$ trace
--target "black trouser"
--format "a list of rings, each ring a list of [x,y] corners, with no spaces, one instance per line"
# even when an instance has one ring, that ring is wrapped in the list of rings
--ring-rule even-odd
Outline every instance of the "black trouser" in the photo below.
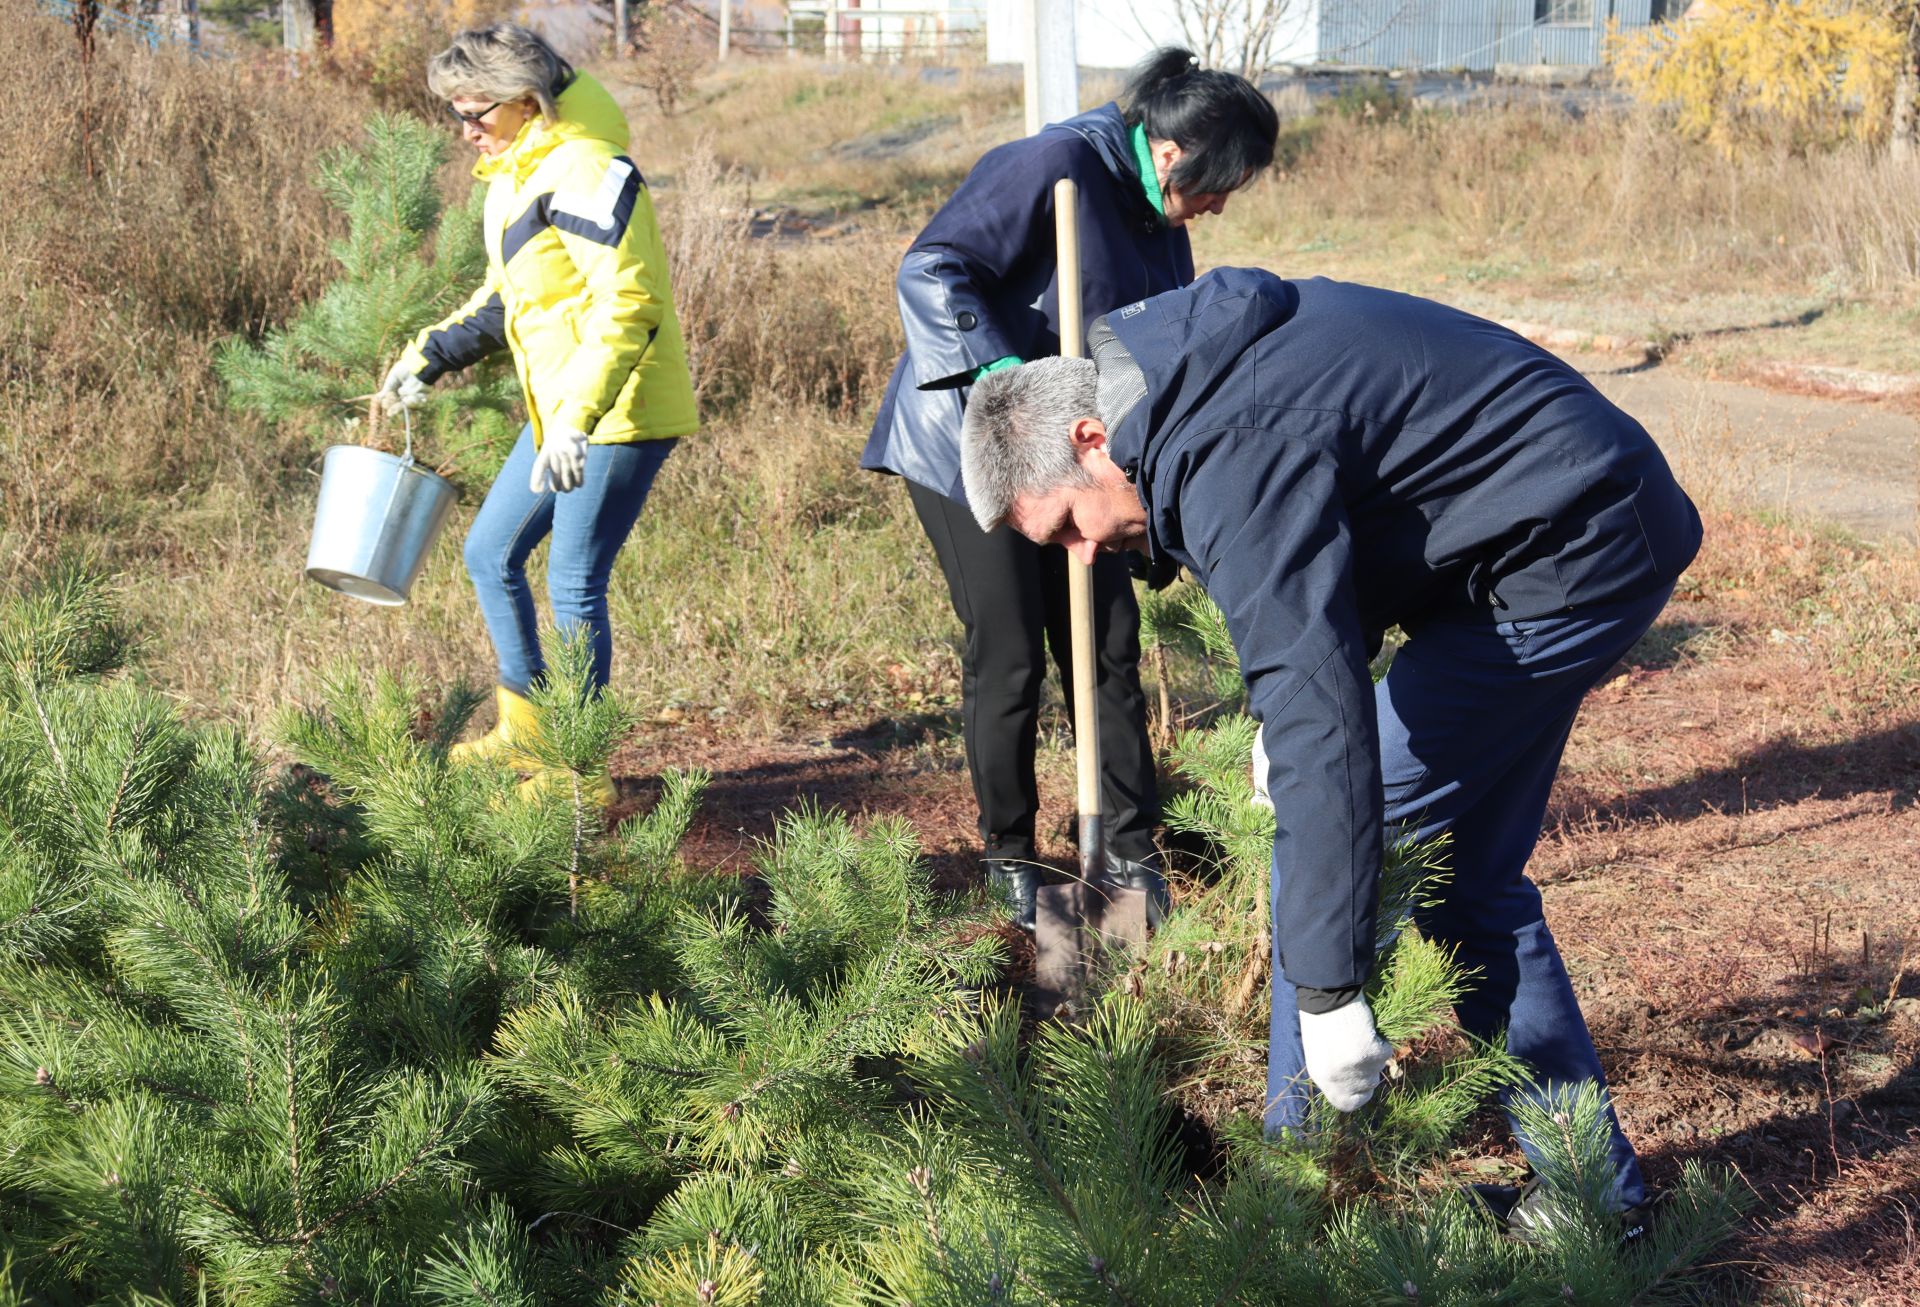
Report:
[[[962,661],[963,730],[968,763],[980,813],[980,830],[989,858],[1032,858],[1038,799],[1034,768],[1040,700],[1049,649],[1056,664],[1071,719],[1072,703],[1068,558],[1063,547],[1036,545],[1005,525],[984,534],[966,507],[909,481],[912,503],[933,545],[966,635]],[[1145,698],[1139,675],[1139,613],[1128,568],[1120,556],[1106,555],[1093,568],[1098,718],[1106,842],[1111,854],[1140,862],[1154,852],[1153,829],[1160,815],[1154,759],[1145,724]]]

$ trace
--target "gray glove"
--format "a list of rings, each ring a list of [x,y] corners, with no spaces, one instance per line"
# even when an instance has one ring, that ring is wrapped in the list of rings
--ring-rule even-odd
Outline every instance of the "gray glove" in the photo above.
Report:
[[[416,408],[426,401],[430,388],[404,360],[394,364],[390,369],[378,393],[379,403],[389,416],[397,415],[404,410]]]
[[[573,490],[583,483],[588,444],[587,434],[566,426],[554,425],[544,431],[541,448],[534,462],[530,478],[530,489],[535,495],[551,490],[562,493]]]
[[[1364,998],[1358,998],[1327,1013],[1299,1012],[1302,1043],[1307,1073],[1329,1102],[1340,1112],[1352,1112],[1369,1102],[1395,1049],[1377,1034],[1370,1008]]]

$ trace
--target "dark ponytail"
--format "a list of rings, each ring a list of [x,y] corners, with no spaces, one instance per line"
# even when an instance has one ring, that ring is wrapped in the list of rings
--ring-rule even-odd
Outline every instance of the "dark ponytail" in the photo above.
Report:
[[[1143,123],[1150,140],[1173,140],[1184,152],[1167,181],[1185,194],[1227,193],[1272,163],[1278,132],[1278,116],[1271,101],[1245,78],[1228,72],[1201,68],[1193,52],[1179,47],[1163,47],[1152,52],[1133,69],[1122,95],[1122,111],[1129,127]]]

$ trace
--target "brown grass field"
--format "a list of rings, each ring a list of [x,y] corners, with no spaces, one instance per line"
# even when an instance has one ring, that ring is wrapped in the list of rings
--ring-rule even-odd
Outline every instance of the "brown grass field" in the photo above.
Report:
[[[1920,558],[1910,544],[1861,541],[1746,501],[1713,441],[1660,431],[1710,516],[1707,546],[1661,623],[1590,702],[1573,739],[1535,866],[1632,1134],[1660,1180],[1694,1157],[1733,1169],[1757,1200],[1718,1277],[1724,1300],[1887,1305],[1920,1300]],[[909,817],[952,884],[973,875],[972,810],[956,734],[956,634],[936,570],[900,492],[852,465],[897,340],[890,275],[900,244],[984,147],[1018,132],[1018,82],[998,71],[851,70],[743,62],[704,76],[670,118],[611,68],[635,119],[636,155],[660,196],[712,421],[672,459],[616,580],[617,683],[646,719],[618,759],[619,817],[649,803],[663,768],[699,763],[716,775],[687,856],[720,873],[740,868],[779,810],[801,799]],[[205,66],[103,44],[90,99],[74,95],[72,37],[55,22],[12,10],[0,20],[0,79],[37,106],[0,164],[11,203],[0,223],[0,557],[10,575],[80,551],[113,570],[147,641],[142,674],[202,715],[239,721],[258,736],[281,705],[311,696],[332,659],[403,665],[427,680],[487,679],[487,648],[452,546],[442,545],[411,607],[396,613],[361,608],[301,580],[313,446],[227,408],[209,362],[219,340],[267,327],[326,285],[336,226],[311,183],[315,154],[354,137],[375,106],[362,89],[265,58]],[[1510,108],[1343,117],[1288,94],[1285,162],[1195,235],[1202,260],[1374,280],[1485,311],[1662,341],[1666,368],[1746,375],[1773,358],[1920,373],[1920,180],[1865,152],[1724,159],[1673,139],[1656,118]],[[1042,752],[1050,851],[1065,863],[1071,770],[1057,719]],[[1464,1145],[1460,1167],[1506,1147],[1493,1123]],[[1183,682],[1176,711],[1205,709]]]

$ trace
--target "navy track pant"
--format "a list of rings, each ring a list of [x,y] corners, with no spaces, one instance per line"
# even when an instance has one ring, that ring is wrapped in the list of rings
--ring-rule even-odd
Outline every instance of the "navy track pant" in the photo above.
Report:
[[[1464,1029],[1485,1040],[1505,1031],[1506,1047],[1532,1069],[1534,1082],[1502,1095],[1554,1093],[1586,1081],[1604,1086],[1603,1072],[1558,949],[1543,917],[1541,895],[1525,872],[1539,835],[1553,779],[1582,699],[1652,624],[1672,590],[1653,595],[1577,608],[1565,614],[1511,623],[1486,617],[1434,619],[1415,625],[1376,691],[1388,828],[1427,838],[1448,832],[1450,879],[1436,887],[1437,904],[1415,918],[1423,936],[1456,950],[1459,964],[1479,972],[1457,1010]],[[1275,969],[1266,1123],[1269,1133],[1303,1123],[1308,1097],[1294,987]],[[1620,1207],[1636,1205],[1646,1197],[1638,1160],[1609,1108]],[[1515,1130],[1524,1151],[1533,1156],[1533,1144]],[[1275,903],[1283,869],[1275,865]]]

